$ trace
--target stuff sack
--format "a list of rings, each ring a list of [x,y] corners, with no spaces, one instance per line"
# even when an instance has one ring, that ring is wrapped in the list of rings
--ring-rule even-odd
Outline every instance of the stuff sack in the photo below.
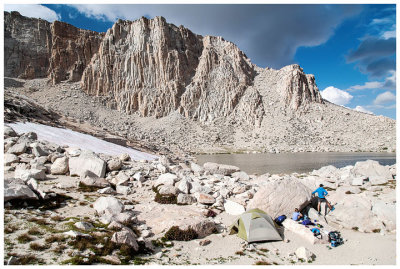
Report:
[[[282,222],[287,218],[286,215],[282,215],[278,217],[274,220],[277,225],[282,226]]]
[[[302,225],[313,225],[313,224],[310,219],[306,219],[302,221]]]
[[[318,239],[322,239],[322,234],[321,234],[319,229],[317,228],[312,228],[311,231],[313,232],[314,236],[318,238]]]

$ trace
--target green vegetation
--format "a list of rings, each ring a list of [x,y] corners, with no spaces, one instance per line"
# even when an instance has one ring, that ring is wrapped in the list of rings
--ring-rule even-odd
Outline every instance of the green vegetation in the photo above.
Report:
[[[46,238],[45,237],[45,242],[47,243],[51,243],[56,242],[61,243],[67,241],[67,237],[66,237],[62,235],[52,235],[50,236]]]
[[[15,254],[11,255],[8,256],[13,256],[17,258],[17,261],[14,263],[17,265],[31,265],[40,264],[44,264],[44,262],[43,260],[38,258],[33,255],[25,255],[19,256]]]
[[[36,227],[32,227],[34,228],[31,228],[28,232],[29,235],[40,235],[44,234]]]
[[[104,187],[94,186],[89,186],[81,182],[79,182],[78,189],[79,191],[84,192],[96,192],[98,190],[103,188]]]
[[[246,254],[242,251],[236,251],[235,254],[240,256],[244,256]]]
[[[360,229],[357,227],[352,227],[352,230],[357,231]]]
[[[198,237],[198,235],[195,230],[194,230],[190,228],[186,230],[182,230],[177,226],[173,226],[165,233],[164,238],[168,240],[184,241],[188,241],[199,238]]]
[[[23,234],[17,237],[18,242],[21,243],[27,243],[33,240],[34,238],[29,235],[30,234],[24,233],[26,234]]]
[[[257,265],[271,265],[271,263],[264,261],[258,261],[254,264]]]
[[[37,251],[42,251],[47,249],[51,247],[50,246],[46,244],[45,245],[41,245],[37,243],[31,243],[30,245],[30,249]]]
[[[160,185],[154,186],[152,188],[153,192],[155,192],[156,196],[155,195],[154,201],[161,204],[177,204],[177,196],[173,194],[164,195],[160,194],[158,188],[161,184]]]
[[[371,231],[374,233],[380,233],[381,229],[375,229]]]

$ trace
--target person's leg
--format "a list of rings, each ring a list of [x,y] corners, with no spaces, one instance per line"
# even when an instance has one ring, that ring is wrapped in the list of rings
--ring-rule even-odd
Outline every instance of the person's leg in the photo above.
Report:
[[[321,202],[319,199],[318,203],[318,207],[317,205],[318,211],[319,214],[320,212]]]

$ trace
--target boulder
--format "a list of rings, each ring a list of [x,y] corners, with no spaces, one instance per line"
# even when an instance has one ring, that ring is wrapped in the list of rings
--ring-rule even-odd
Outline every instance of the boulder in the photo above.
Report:
[[[202,167],[199,165],[195,163],[191,162],[190,165],[191,170],[195,173],[195,174],[200,175],[204,173],[204,171],[203,167]]]
[[[275,218],[281,215],[291,216],[295,208],[302,209],[311,201],[311,190],[303,184],[294,180],[286,179],[266,183],[265,185],[258,190],[250,201],[247,207],[247,210],[255,208],[258,208],[264,211],[273,218]]]
[[[183,179],[176,184],[178,189],[183,193],[188,194],[190,193],[191,184],[187,179]]]
[[[184,206],[171,204],[163,205],[153,202],[154,203],[140,204],[135,205],[135,210],[139,212],[137,217],[140,222],[146,223],[147,226],[150,227],[155,236],[163,234],[173,226],[178,226],[179,228],[184,230],[190,227],[192,228],[202,237],[212,234],[216,228],[214,221],[205,217],[202,209],[194,205],[188,205]]]
[[[27,144],[23,142],[15,144],[8,149],[7,153],[12,154],[19,155],[25,153],[27,150]]]
[[[232,177],[237,179],[245,181],[249,180],[250,177],[249,176],[246,172],[242,171],[238,172],[236,172],[232,174]]]
[[[119,157],[120,160],[123,161],[129,161],[131,159],[129,154],[127,153],[122,153]]]
[[[198,202],[202,204],[206,204],[210,205],[214,204],[216,200],[215,199],[214,197],[208,194],[204,193],[195,193],[195,196]]]
[[[212,174],[221,174],[227,176],[240,171],[240,168],[239,168],[235,166],[223,164],[219,164],[210,162],[206,162],[203,166],[205,171],[207,171]]]
[[[46,170],[40,169],[32,169],[28,170],[17,167],[15,171],[15,178],[17,178],[21,179],[25,181],[29,179],[29,178],[33,178],[39,180],[43,180],[46,178],[45,171]]]
[[[111,241],[119,245],[120,244],[126,244],[133,248],[136,252],[139,248],[138,243],[137,244],[136,236],[133,231],[128,228],[124,227],[121,231],[117,232],[114,233],[111,239]]]
[[[158,192],[162,195],[177,195],[179,193],[179,189],[173,186],[169,185],[163,185],[158,188]]]
[[[282,224],[285,229],[286,230],[290,231],[298,236],[303,240],[313,245],[313,244],[320,243],[326,243],[326,241],[325,240],[321,240],[314,236],[315,235],[311,232],[310,228],[308,228],[303,225],[299,224],[295,221],[289,218],[288,218],[282,222]]]
[[[81,230],[88,231],[92,230],[94,227],[91,223],[85,222],[77,222],[73,225],[77,228]]]
[[[301,259],[305,261],[306,262],[313,261],[316,256],[311,251],[306,248],[302,246],[303,247],[299,247],[295,252],[296,255],[298,259]]]
[[[126,175],[126,173],[122,171],[120,171],[116,176],[116,177],[112,179],[112,183],[115,185],[127,185],[129,181],[130,180],[128,175]]]
[[[48,156],[49,154],[48,150],[42,145],[38,144],[40,143],[35,142],[35,143],[30,144],[30,146],[32,150],[32,154],[33,154],[37,157],[44,156]]]
[[[26,184],[27,186],[40,195],[41,198],[46,199],[48,198],[48,195],[43,191],[39,188],[39,185],[35,179],[31,178],[26,182]]]
[[[122,161],[119,159],[115,158],[110,160],[107,162],[107,170],[110,171],[115,171],[120,170],[120,169],[122,166]]]
[[[16,179],[10,178],[12,179],[5,179],[4,182],[4,200],[5,202],[10,200],[17,199],[37,200],[39,199],[37,195],[20,179]]]
[[[80,182],[85,185],[87,186],[103,188],[105,187],[109,187],[110,185],[110,184],[106,179],[97,177],[92,177],[86,176],[82,178],[81,178]]]
[[[93,207],[99,215],[102,215],[108,213],[106,212],[111,212],[115,214],[120,213],[124,210],[124,205],[117,199],[113,197],[101,197],[97,199],[93,205]]]
[[[159,176],[155,183],[155,186],[157,186],[161,184],[166,185],[173,185],[178,181],[178,177],[174,174],[168,173],[166,173]]]
[[[397,204],[388,202],[382,201],[376,201],[373,205],[372,209],[372,213],[375,214],[378,219],[383,222],[386,230],[388,231],[392,231],[396,230],[396,205]]]
[[[361,162],[357,162],[354,167],[352,171],[352,173],[356,176],[364,176],[369,178],[369,182],[373,185],[375,185],[384,184],[393,179],[392,174],[389,167],[380,165],[379,162],[371,160],[366,160],[368,161]]]
[[[13,163],[18,163],[19,161],[19,157],[14,154],[5,153],[4,156],[4,164],[5,166],[9,166]]]
[[[131,193],[132,193],[133,190],[129,186],[117,185],[116,188],[116,193],[120,194],[127,195]]]
[[[52,175],[63,175],[67,173],[69,169],[68,161],[68,157],[61,157],[63,158],[58,158],[53,162],[51,166],[50,171]]]
[[[365,183],[363,182],[368,180],[368,178],[364,176],[357,176],[359,177],[354,177],[351,182],[351,185],[356,186],[361,186]]]
[[[89,171],[93,173],[98,177],[102,178],[105,176],[106,170],[106,162],[99,158],[95,153],[88,151],[84,151],[78,156],[80,157],[73,157],[69,158],[69,163],[70,175],[73,176],[81,176],[85,171]]]
[[[6,125],[4,127],[4,136],[7,137],[17,137],[18,135],[14,130],[14,129]]]
[[[116,193],[114,189],[110,187],[106,187],[106,188],[101,189],[97,191],[98,193],[103,194],[112,194]]]
[[[333,222],[342,226],[345,228],[350,229],[357,227],[358,231],[363,232],[371,232],[375,229],[382,229],[383,227],[382,221],[379,220],[374,214],[371,209],[372,207],[371,201],[366,198],[359,195],[347,195],[339,192],[330,194],[329,200],[331,203],[336,202],[338,203],[335,206],[335,210],[326,215],[327,222]]]
[[[234,202],[230,200],[226,200],[226,201],[224,204],[224,206],[225,212],[231,215],[239,215],[245,212],[245,210],[244,206],[238,203]]]
[[[180,204],[184,204],[188,205],[193,204],[197,202],[196,198],[191,195],[182,193],[179,193],[177,197],[177,203]]]
[[[147,180],[142,173],[143,172],[136,172],[133,177],[135,180],[142,183],[146,181]]]

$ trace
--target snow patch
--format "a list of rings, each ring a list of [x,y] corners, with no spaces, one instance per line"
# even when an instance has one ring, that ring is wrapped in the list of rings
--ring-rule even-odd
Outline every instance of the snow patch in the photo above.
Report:
[[[73,131],[69,129],[65,129],[39,124],[28,122],[24,123],[18,122],[16,123],[6,124],[11,127],[19,134],[30,132],[35,132],[37,135],[39,140],[43,140],[60,145],[67,145],[71,147],[77,147],[83,149],[90,150],[97,153],[101,153],[113,156],[117,156],[123,153],[128,153],[132,160],[153,160],[159,157],[158,156],[139,151],[126,147],[108,142],[89,135]]]

